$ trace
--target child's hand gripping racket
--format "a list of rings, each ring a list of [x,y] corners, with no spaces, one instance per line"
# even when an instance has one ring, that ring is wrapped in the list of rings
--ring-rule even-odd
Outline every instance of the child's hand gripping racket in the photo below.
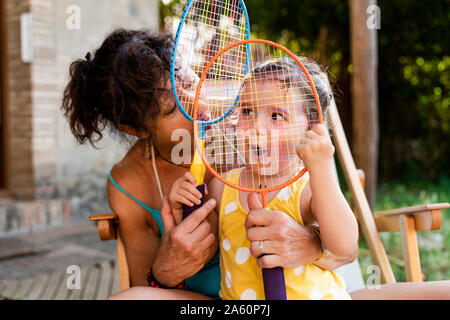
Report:
[[[240,0],[189,0],[185,8],[176,35],[172,52],[171,71],[170,77],[174,96],[179,108],[188,119],[192,121],[193,97],[199,77],[202,73],[208,61],[219,51],[228,45],[237,41],[250,38],[250,27],[248,14],[244,2]],[[190,170],[199,185],[199,189],[203,194],[204,190],[203,180],[205,172],[205,168],[198,153],[196,151]],[[247,67],[238,69],[236,62],[246,58],[247,48],[241,47],[239,52],[234,51],[234,56],[229,56],[225,59],[230,62],[226,71],[235,74],[242,74],[247,71]],[[218,119],[214,120],[205,115],[201,131]],[[184,216],[188,215],[200,206],[185,207]],[[204,146],[203,139],[199,140],[200,149]],[[192,96],[186,93],[192,91]]]
[[[319,98],[312,80],[307,70],[298,57],[285,48],[272,42],[263,40],[244,40],[228,46],[219,52],[208,64],[202,74],[198,84],[194,104],[194,131],[198,149],[207,168],[222,182],[245,193],[259,193],[264,207],[268,206],[269,199],[274,197],[278,192],[304,175],[307,170],[298,155],[297,149],[305,135],[316,123],[322,123],[322,116]],[[267,300],[277,299],[282,300],[287,298],[283,269],[279,267],[271,269],[263,269],[263,276],[265,296]],[[223,72],[222,59],[240,47],[250,47],[251,56],[249,60],[250,71],[247,75]],[[209,113],[222,120],[215,123],[204,133],[203,124],[197,120],[200,113],[199,98],[201,94],[209,95],[211,83],[217,85],[221,84],[222,90],[211,99],[207,107]],[[213,108],[216,104],[214,99],[229,101],[239,101],[230,110]],[[233,183],[224,178],[224,173],[231,170],[240,170],[239,183]],[[223,118],[219,112],[225,110],[230,114]],[[205,146],[200,149],[202,137],[205,136]],[[210,82],[205,87],[205,81]]]
[[[203,198],[205,196],[208,194],[206,187],[202,192],[198,191],[197,182],[195,178],[191,172],[187,172],[181,177],[176,180],[172,186],[168,198],[176,224],[180,224],[183,218],[183,211],[184,207],[191,208],[195,206],[200,206]]]

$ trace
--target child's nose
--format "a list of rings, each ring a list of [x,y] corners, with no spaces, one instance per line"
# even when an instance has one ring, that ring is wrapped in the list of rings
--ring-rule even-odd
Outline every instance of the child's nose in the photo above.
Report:
[[[255,130],[258,135],[264,135],[268,133],[268,129],[269,129],[268,125],[269,123],[266,117],[264,112],[260,112],[257,116],[255,120],[255,127],[254,125]]]

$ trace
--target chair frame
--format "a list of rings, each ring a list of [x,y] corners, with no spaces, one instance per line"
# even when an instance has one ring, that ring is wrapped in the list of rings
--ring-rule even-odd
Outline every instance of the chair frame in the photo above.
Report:
[[[431,204],[415,206],[392,210],[380,211],[373,215],[364,192],[364,172],[356,168],[335,103],[333,99],[328,111],[329,122],[333,140],[340,163],[343,169],[346,182],[350,190],[352,198],[352,204],[360,227],[368,245],[370,252],[375,264],[379,266],[383,283],[395,283],[396,281],[384,247],[378,232],[401,232],[406,276],[407,282],[421,282],[423,278],[421,271],[417,231],[426,231],[439,230],[442,222],[442,210],[450,208],[450,203]],[[125,249],[118,230],[118,215],[113,214],[98,214],[90,216],[90,221],[98,221],[98,232],[101,240],[117,240],[118,267],[120,282],[120,291],[131,287],[130,278]]]
[[[118,215],[113,213],[107,214],[101,214],[91,215],[89,219],[92,221],[98,221],[98,232],[99,236],[102,241],[117,240],[117,255],[119,278],[119,285],[120,291],[130,288],[131,284],[129,271],[125,249],[121,238],[118,229],[118,221],[119,223]]]
[[[416,231],[426,231],[439,230],[442,222],[442,210],[449,208],[449,203],[421,205],[391,210],[380,211],[373,215],[364,192],[364,172],[356,168],[335,103],[333,99],[328,112],[329,120],[333,139],[341,165],[343,169],[346,182],[351,192],[353,205],[356,212],[358,221],[374,261],[380,268],[383,283],[396,283],[395,279],[382,242],[378,232],[401,232],[406,276],[407,282],[422,282],[422,276],[420,264],[419,250]]]

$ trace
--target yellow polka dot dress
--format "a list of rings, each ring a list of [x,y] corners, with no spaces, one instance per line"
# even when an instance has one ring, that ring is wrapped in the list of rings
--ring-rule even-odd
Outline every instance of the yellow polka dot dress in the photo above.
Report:
[[[226,185],[223,193],[219,217],[220,264],[221,272],[221,283],[220,298],[227,300],[265,300],[262,271],[256,264],[256,259],[250,254],[250,243],[246,237],[245,222],[247,214],[239,202],[239,191]],[[308,264],[291,269],[284,269],[288,300],[347,299],[351,298],[345,290],[345,285],[340,276],[331,271],[324,270],[312,264]],[[301,193],[308,180],[308,176],[306,175],[294,183],[281,190],[268,205],[272,211],[282,211],[303,225],[299,207]],[[239,184],[240,169],[228,172],[227,180],[235,184]]]

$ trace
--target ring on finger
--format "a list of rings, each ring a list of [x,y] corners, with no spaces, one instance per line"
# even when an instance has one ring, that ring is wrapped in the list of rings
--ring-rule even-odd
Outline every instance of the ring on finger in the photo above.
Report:
[[[259,243],[259,250],[261,255],[265,254],[264,253],[263,244],[263,240],[260,240]]]

